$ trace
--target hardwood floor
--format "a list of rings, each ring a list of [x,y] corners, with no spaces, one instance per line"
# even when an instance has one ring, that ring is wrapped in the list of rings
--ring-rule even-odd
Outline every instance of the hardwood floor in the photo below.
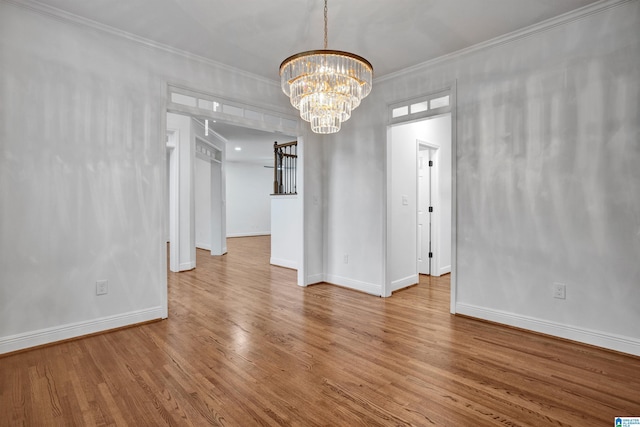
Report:
[[[614,416],[640,416],[640,359],[448,314],[449,279],[422,277],[420,284],[384,299],[325,284],[300,289],[295,283],[295,271],[269,266],[269,237],[228,239],[229,255],[215,258],[198,249],[196,271],[169,274],[170,319],[0,358],[0,425],[50,425],[210,425],[243,426],[263,425],[338,426],[485,426],[612,426]]]

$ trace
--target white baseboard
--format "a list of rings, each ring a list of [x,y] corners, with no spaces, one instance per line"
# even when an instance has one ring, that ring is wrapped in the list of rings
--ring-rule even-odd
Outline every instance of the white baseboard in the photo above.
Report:
[[[315,274],[307,276],[306,285],[310,285],[325,282],[325,279],[324,274],[320,273],[319,274]]]
[[[263,231],[261,232],[248,232],[232,233],[228,233],[226,237],[228,238],[239,237],[247,237],[260,236],[271,235],[271,231]]]
[[[72,323],[59,326],[14,335],[5,337],[0,337],[0,354],[7,353],[78,337],[149,321],[163,318],[163,311],[161,307],[156,307],[148,309],[142,310],[105,317],[83,322]]]
[[[182,263],[179,266],[179,271],[186,271],[194,269],[196,266],[195,260],[190,262]]]
[[[207,243],[202,243],[196,242],[196,248],[201,249],[207,250],[210,251],[211,249],[211,245]]]
[[[444,275],[450,273],[451,273],[451,265],[450,265],[440,268],[439,275]]]
[[[382,296],[382,290],[380,285],[364,282],[343,277],[335,275],[326,275],[324,281],[328,283],[337,285],[356,290],[370,294],[378,296]]]
[[[298,266],[296,261],[281,259],[282,258],[277,258],[271,257],[270,260],[270,264],[274,265],[288,268],[297,270]]]
[[[415,274],[414,274],[401,279],[396,280],[391,282],[390,289],[391,287],[390,292],[393,292],[406,287],[417,284],[419,281],[419,275]]]
[[[462,303],[456,303],[456,313],[481,319],[529,330],[566,339],[638,356],[640,356],[640,340],[632,338],[592,330],[548,321],[497,310],[490,309]]]

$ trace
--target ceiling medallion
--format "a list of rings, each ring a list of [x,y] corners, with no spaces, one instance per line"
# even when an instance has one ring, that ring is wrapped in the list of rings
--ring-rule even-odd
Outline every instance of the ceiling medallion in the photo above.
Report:
[[[285,59],[280,66],[281,85],[284,93],[290,97],[291,104],[300,111],[301,118],[310,122],[312,131],[321,134],[337,133],[341,127],[341,123],[349,119],[352,111],[360,105],[361,100],[371,92],[372,84],[373,66],[365,59],[352,53],[327,49],[327,0],[324,1],[324,49],[301,52]]]

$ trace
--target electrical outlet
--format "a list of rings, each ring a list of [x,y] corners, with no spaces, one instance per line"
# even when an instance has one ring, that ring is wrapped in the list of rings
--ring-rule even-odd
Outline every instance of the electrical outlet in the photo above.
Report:
[[[554,298],[561,299],[566,299],[566,285],[561,283],[554,283],[553,286],[553,294]]]
[[[348,264],[349,260],[349,258],[348,254],[345,254],[343,257],[343,262],[346,264]]]
[[[108,294],[108,280],[98,280],[96,283],[96,295],[103,295]]]

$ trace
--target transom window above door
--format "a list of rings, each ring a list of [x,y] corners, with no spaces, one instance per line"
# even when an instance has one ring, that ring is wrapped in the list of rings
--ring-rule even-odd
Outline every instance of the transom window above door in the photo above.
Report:
[[[449,90],[411,99],[389,105],[389,123],[394,124],[446,113],[451,111],[451,99],[450,91]]]

